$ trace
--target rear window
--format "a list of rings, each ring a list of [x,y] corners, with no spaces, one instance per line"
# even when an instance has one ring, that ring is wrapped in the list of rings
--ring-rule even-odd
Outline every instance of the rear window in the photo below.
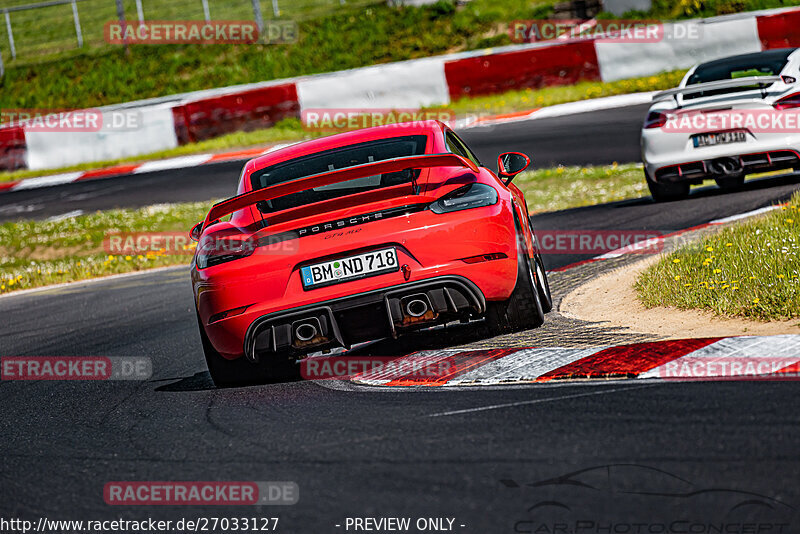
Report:
[[[363,164],[401,157],[425,154],[427,135],[412,135],[359,143],[298,158],[254,172],[251,176],[251,183],[254,190],[313,175]],[[414,171],[403,171],[366,177],[307,190],[258,204],[261,212],[273,212],[384,187],[410,182]]]
[[[698,66],[687,82],[686,86],[716,81],[753,77],[779,75],[786,65],[790,55],[795,49],[782,49],[765,52],[732,57],[706,63]],[[759,86],[743,86],[685,95],[685,99],[697,98],[719,94],[731,93],[756,89]]]

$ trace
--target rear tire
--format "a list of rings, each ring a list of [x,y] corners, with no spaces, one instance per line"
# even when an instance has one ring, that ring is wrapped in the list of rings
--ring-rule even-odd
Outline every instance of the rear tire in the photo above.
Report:
[[[725,191],[735,191],[740,189],[743,187],[745,179],[744,175],[734,175],[732,176],[727,176],[715,177],[714,179],[719,188]]]
[[[297,377],[297,371],[294,365],[288,358],[269,364],[263,362],[253,363],[242,357],[232,360],[225,359],[213,346],[208,338],[198,315],[198,325],[203,349],[210,376],[216,387],[223,388],[264,384],[279,381],[288,381]]]
[[[522,233],[517,224],[517,277],[515,287],[509,299],[501,302],[488,302],[487,321],[491,335],[499,335],[540,327],[544,321],[544,312],[533,270]]]
[[[553,310],[553,302],[550,287],[543,261],[540,254],[536,253],[535,257],[536,267],[536,274],[538,285],[539,297],[543,312],[546,314]]]
[[[529,229],[533,237],[535,249],[535,269],[538,286],[540,302],[544,313],[548,313],[552,310],[553,306],[552,296],[544,264],[540,253],[538,247],[533,226],[529,218],[528,223]]]
[[[690,184],[685,182],[667,183],[661,183],[651,180],[649,176],[645,173],[646,181],[652,197],[655,202],[666,202],[684,199],[688,197],[690,189]]]

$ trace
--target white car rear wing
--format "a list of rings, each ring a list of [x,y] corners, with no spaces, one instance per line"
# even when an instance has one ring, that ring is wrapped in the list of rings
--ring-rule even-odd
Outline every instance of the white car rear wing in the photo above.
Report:
[[[660,92],[653,96],[652,102],[663,101],[678,95],[683,95],[701,93],[707,91],[732,88],[752,86],[757,86],[762,89],[776,82],[782,81],[781,76],[773,75],[775,76],[758,76],[716,81],[690,85]]]

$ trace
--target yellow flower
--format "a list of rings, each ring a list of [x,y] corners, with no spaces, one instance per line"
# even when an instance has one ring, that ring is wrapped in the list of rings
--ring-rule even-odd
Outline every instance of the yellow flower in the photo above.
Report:
[[[706,249],[706,251],[711,252],[714,250],[713,247],[709,246]]]
[[[674,278],[675,281],[680,280],[681,276],[680,278],[680,275],[676,275]]]
[[[786,219],[786,222],[791,224],[792,222],[793,224],[793,219]]]
[[[130,256],[126,256],[125,259],[127,261],[131,261],[132,259],[132,257]]]
[[[108,261],[112,261],[115,260],[115,256],[113,255],[108,255]]]
[[[776,276],[780,279],[783,279],[784,277],[784,275],[782,274],[780,274]]]
[[[691,285],[691,283],[686,283],[685,282],[684,287],[690,287]]]
[[[754,298],[753,301],[754,304],[758,304],[760,301],[760,299],[758,298]]]
[[[754,275],[752,275],[748,278],[751,280],[752,280],[756,278]]]
[[[720,270],[722,269],[714,269],[713,271],[715,274],[723,272]]]
[[[733,244],[729,242],[724,246],[729,247],[733,246]]]
[[[728,287],[730,286],[726,284],[722,286],[722,289],[730,288]]]
[[[738,288],[738,286],[734,285],[732,288],[732,290],[737,290]]]
[[[681,260],[679,259],[674,259],[671,261],[676,264],[681,262]]]

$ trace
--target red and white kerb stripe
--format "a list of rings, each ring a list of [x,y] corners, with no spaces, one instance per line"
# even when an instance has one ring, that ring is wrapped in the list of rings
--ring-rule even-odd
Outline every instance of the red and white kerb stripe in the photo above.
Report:
[[[418,352],[400,359],[417,371],[402,376],[390,370],[355,375],[350,379],[358,384],[381,386],[464,386],[554,382],[564,380],[662,379],[669,380],[784,379],[800,379],[800,335],[779,335],[671,340],[594,348],[525,348],[478,350],[460,350],[454,349]],[[418,372],[419,368],[439,369],[431,374]]]

